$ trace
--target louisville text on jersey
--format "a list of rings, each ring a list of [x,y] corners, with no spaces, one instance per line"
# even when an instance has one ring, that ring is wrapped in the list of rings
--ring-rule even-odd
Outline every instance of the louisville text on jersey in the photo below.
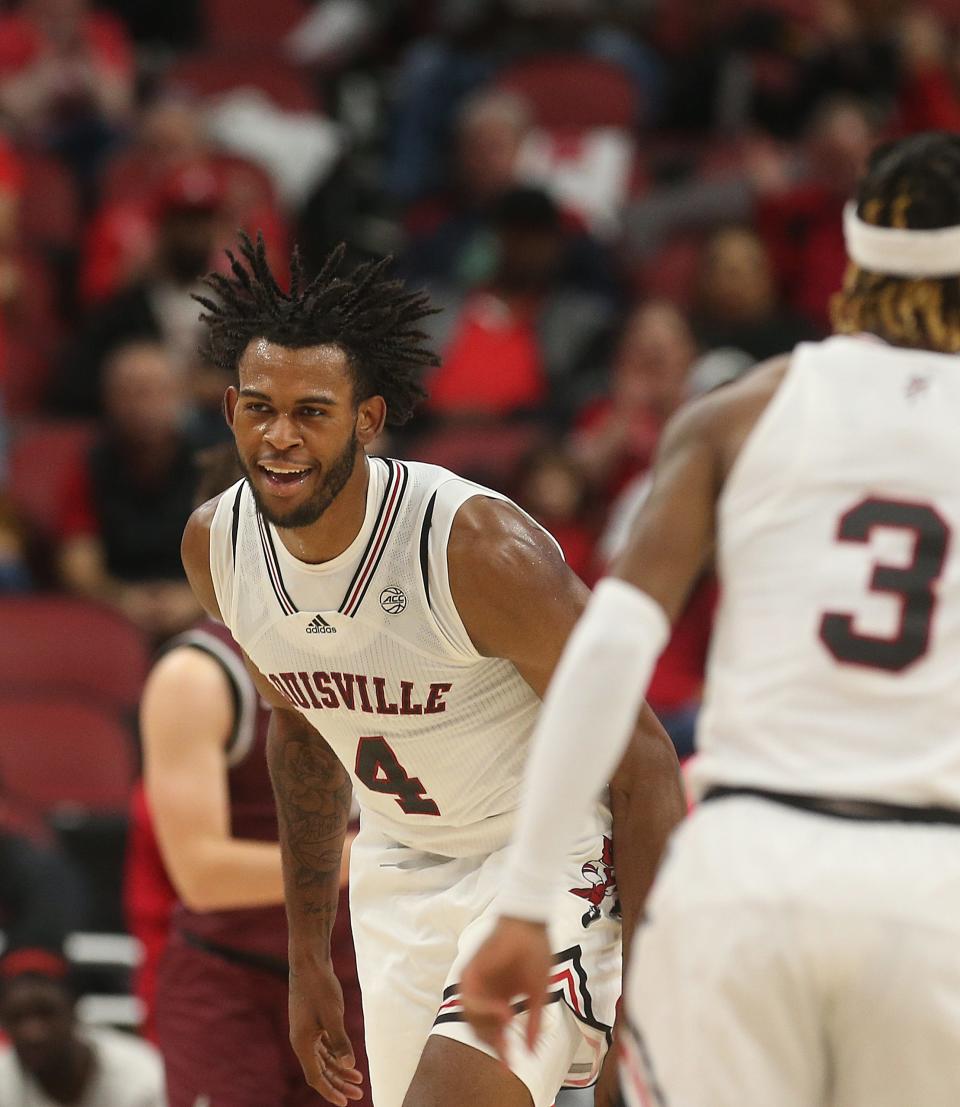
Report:
[[[453,688],[451,683],[430,683],[425,696],[418,691],[413,681],[399,680],[399,686],[388,687],[388,678],[333,671],[316,671],[311,673],[301,672],[267,673],[269,680],[291,704],[300,709],[342,709],[380,715],[415,716],[444,713],[447,707],[444,697]]]

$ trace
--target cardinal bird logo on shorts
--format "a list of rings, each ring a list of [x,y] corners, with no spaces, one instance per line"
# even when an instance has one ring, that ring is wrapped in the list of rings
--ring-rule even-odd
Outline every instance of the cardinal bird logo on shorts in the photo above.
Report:
[[[603,903],[609,897],[614,900],[611,910],[611,915],[618,916],[620,910],[613,861],[613,850],[611,837],[604,836],[601,858],[586,863],[582,866],[581,873],[589,886],[568,889],[570,893],[587,901],[590,906],[582,917],[582,923],[585,929],[601,917]]]

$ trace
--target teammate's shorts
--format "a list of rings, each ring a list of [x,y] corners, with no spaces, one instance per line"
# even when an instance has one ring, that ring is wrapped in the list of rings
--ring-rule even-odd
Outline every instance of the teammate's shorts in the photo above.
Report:
[[[729,798],[706,803],[676,832],[650,898],[647,919],[636,938],[626,997],[629,1024],[620,1074],[629,1107],[903,1107],[956,1107],[960,1086],[960,828],[946,826],[854,821],[800,811],[761,799]]]
[[[401,846],[375,830],[361,828],[351,856],[351,910],[363,1004],[371,1084],[375,1107],[401,1107],[429,1035],[440,1034],[491,1054],[464,1020],[459,981],[463,970],[496,921],[490,905],[499,890],[506,850],[473,858],[450,859]],[[587,1086],[595,1081],[609,1042],[621,980],[621,927],[615,911],[616,895],[609,866],[609,815],[598,810],[594,832],[585,838],[560,880],[549,932],[557,960],[550,990],[555,999],[545,1007],[540,1041],[534,1054],[523,1044],[524,1016],[514,1019],[509,1032],[510,1067],[529,1089],[535,1107],[551,1107],[561,1086]]]

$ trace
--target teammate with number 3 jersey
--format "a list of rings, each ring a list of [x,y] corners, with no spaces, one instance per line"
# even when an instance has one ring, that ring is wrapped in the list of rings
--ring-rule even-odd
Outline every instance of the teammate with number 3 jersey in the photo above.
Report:
[[[465,1021],[460,994],[460,969],[488,933],[519,792],[528,741],[548,678],[585,600],[585,589],[565,565],[553,538],[502,496],[433,466],[368,457],[365,451],[386,424],[405,422],[421,394],[417,373],[433,361],[416,326],[430,308],[422,297],[384,279],[379,263],[338,276],[338,255],[308,284],[294,261],[290,293],[281,291],[266,265],[262,244],[244,242],[230,278],[210,278],[216,298],[205,301],[213,361],[239,371],[225,406],[246,478],[195,514],[184,537],[184,563],[197,595],[242,646],[262,694],[274,705],[267,755],[278,806],[290,943],[290,1034],[309,1083],[333,1103],[344,1105],[360,1095],[328,948],[351,784],[361,807],[361,829],[351,857],[351,911],[362,994],[373,1100],[380,1107],[424,1107],[440,1103],[479,1107],[551,1107],[560,1088],[600,1082],[597,1103],[609,1107],[615,1091],[614,1067],[601,1068],[613,1033],[621,976],[621,922],[635,921],[662,844],[683,810],[676,761],[663,731],[645,708],[628,753],[610,775],[610,790],[584,814],[551,887],[551,1003],[543,1021],[543,1045],[534,1055],[517,1044],[505,1069]],[[613,848],[629,877],[618,889],[611,866]]]
[[[927,133],[878,150],[844,223],[851,266],[834,306],[836,336],[798,349],[686,408],[665,432],[649,495],[616,576],[600,583],[562,658],[544,706],[529,763],[530,785],[498,910],[504,917],[463,977],[468,1012],[491,1039],[511,968],[538,1003],[546,938],[531,925],[546,918],[538,901],[569,845],[567,826],[588,809],[623,743],[667,631],[704,565],[715,556],[723,593],[711,651],[695,781],[702,804],[677,833],[652,891],[629,976],[622,1081],[629,1107],[901,1107],[953,1107],[960,1087],[960,846],[960,491],[960,136]],[[576,757],[577,731],[588,719],[595,728],[594,757],[586,766]]]

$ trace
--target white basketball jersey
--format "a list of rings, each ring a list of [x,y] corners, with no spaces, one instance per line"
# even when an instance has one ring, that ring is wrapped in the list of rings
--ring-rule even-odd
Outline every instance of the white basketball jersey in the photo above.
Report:
[[[283,696],[317,728],[352,775],[363,821],[403,844],[451,857],[495,851],[507,843],[519,794],[526,749],[540,701],[509,661],[481,656],[474,647],[452,601],[447,568],[447,542],[459,506],[474,496],[506,498],[435,466],[370,458],[366,513],[361,530],[349,548],[332,561],[312,566],[293,557],[258,511],[248,484],[242,481],[222,495],[211,529],[211,569],[221,612],[236,641]]]
[[[718,783],[920,805],[960,805],[960,546],[953,533],[960,527],[960,357],[890,347],[871,338],[838,337],[797,347],[783,382],[741,450],[718,503],[718,563],[722,592],[710,658],[694,780],[699,789]]]

